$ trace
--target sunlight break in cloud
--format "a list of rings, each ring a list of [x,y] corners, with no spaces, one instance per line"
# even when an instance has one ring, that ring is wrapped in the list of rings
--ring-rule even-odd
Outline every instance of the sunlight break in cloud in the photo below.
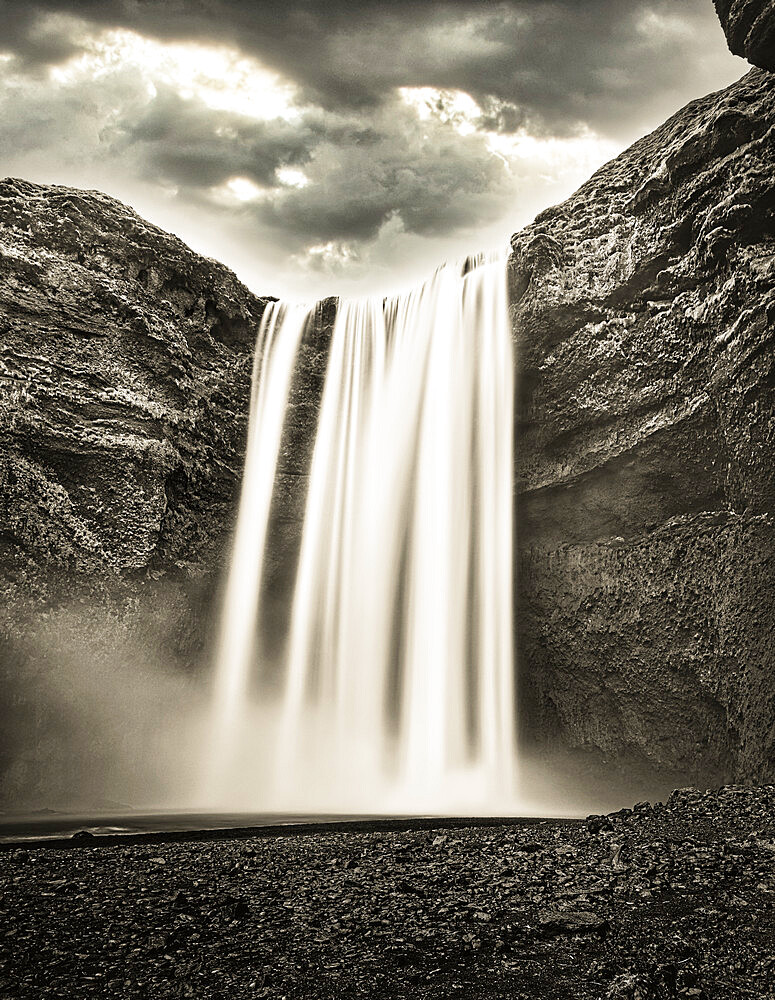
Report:
[[[83,79],[95,81],[114,73],[118,69],[134,68],[147,82],[151,95],[159,84],[171,87],[185,100],[195,97],[210,108],[261,120],[280,118],[290,121],[298,119],[300,112],[296,104],[296,88],[256,61],[226,47],[214,47],[196,43],[163,43],[124,29],[116,29],[88,35],[81,40],[86,51],[49,70],[52,81],[60,85],[72,85]]]
[[[310,180],[304,172],[298,169],[291,167],[280,167],[275,170],[275,175],[282,185],[289,187],[300,188],[306,187],[310,184]]]
[[[258,201],[266,196],[266,189],[260,187],[248,178],[237,176],[231,178],[223,185],[213,190],[213,199],[226,204],[245,204]]]
[[[488,150],[502,161],[512,175],[536,174],[553,183],[569,178],[578,183],[580,173],[585,176],[620,150],[619,144],[597,135],[590,128],[579,128],[576,134],[565,137],[531,135],[523,125],[514,131],[497,131],[487,126],[491,120],[472,96],[460,90],[442,90],[430,87],[406,87],[399,90],[402,100],[415,111],[421,121],[435,120],[450,125],[460,136],[467,136],[477,132],[486,137]]]

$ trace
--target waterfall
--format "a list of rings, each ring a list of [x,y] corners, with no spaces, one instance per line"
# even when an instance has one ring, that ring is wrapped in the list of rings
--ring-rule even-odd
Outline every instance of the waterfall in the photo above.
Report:
[[[289,629],[277,685],[261,685],[268,670],[257,639],[263,565],[268,547],[269,512],[294,364],[312,312],[276,303],[267,308],[258,337],[244,479],[217,661],[210,771],[217,786],[228,787],[230,769],[252,767],[251,761],[237,760],[235,747],[251,726],[263,729],[261,767],[272,773],[260,794],[276,808],[432,811],[511,802],[514,786],[515,747],[512,601],[513,365],[504,258],[495,256],[442,267],[423,285],[396,298],[340,301],[333,330],[310,470]],[[251,714],[253,701],[261,703],[260,718]]]

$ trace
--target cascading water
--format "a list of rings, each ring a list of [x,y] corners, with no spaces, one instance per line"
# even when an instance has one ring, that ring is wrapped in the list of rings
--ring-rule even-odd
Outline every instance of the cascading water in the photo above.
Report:
[[[211,787],[229,788],[231,770],[251,768],[237,748],[252,725],[264,728],[262,754],[271,756],[272,783],[261,782],[261,808],[391,811],[505,810],[514,800],[514,688],[512,610],[513,366],[504,259],[490,258],[440,268],[426,284],[397,298],[340,302],[333,331],[309,481],[291,617],[279,691],[260,693],[263,665],[256,640],[270,504],[294,360],[312,312],[278,304],[268,307],[259,332],[244,479],[216,673],[213,744],[209,752]],[[262,710],[257,723],[251,705],[257,679]]]

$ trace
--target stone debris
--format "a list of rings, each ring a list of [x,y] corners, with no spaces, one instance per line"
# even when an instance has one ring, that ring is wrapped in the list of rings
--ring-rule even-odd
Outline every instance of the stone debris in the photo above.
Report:
[[[594,913],[586,911],[541,910],[538,916],[540,926],[546,931],[551,933],[574,934],[583,934],[604,931],[608,922]]]
[[[470,1000],[682,1000],[775,1000],[775,866],[775,787],[730,786],[715,792],[680,789],[665,803],[620,810],[596,821],[515,820],[493,827],[371,832],[355,831],[132,845],[101,845],[99,836],[64,850],[35,845],[0,850],[0,997],[10,1000],[119,997],[123,1000],[195,997],[199,1000],[345,1000],[349,998],[443,1000],[457,996]],[[612,843],[619,849],[626,868],[617,871],[610,865]]]

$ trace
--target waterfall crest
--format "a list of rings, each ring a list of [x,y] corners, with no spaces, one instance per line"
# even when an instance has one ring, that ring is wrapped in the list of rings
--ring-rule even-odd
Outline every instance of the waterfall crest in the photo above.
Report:
[[[214,701],[215,734],[210,756],[216,782],[222,785],[235,765],[234,745],[246,727],[255,683],[264,702],[263,726],[272,730],[264,746],[275,779],[261,793],[277,807],[422,811],[477,808],[475,799],[509,801],[513,797],[515,750],[512,600],[513,364],[505,260],[499,256],[441,268],[421,287],[392,298],[340,302],[335,320],[310,472],[289,631],[278,691],[260,693],[263,672],[256,636],[273,483],[294,361],[311,311],[277,304],[269,307],[259,330],[243,488],[219,646]]]

